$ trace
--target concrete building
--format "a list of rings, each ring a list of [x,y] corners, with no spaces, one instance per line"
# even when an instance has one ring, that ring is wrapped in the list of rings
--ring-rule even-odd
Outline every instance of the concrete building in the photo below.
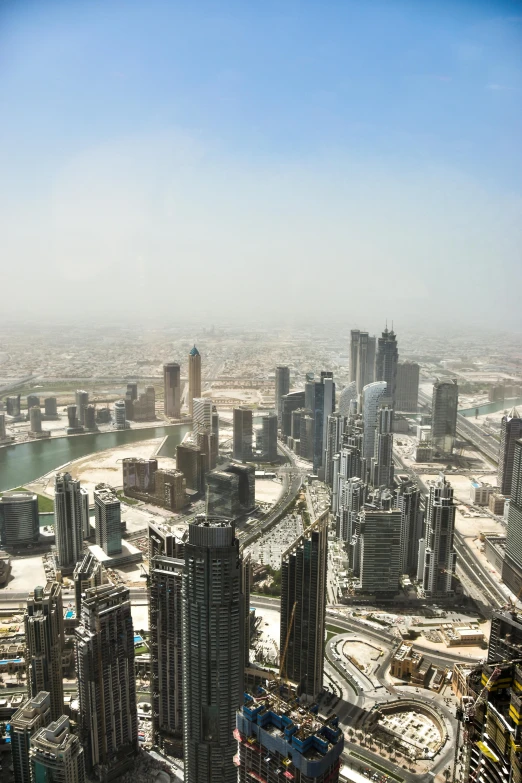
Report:
[[[233,459],[243,462],[252,459],[253,425],[253,409],[243,406],[233,409]]]
[[[32,737],[30,751],[31,775],[34,783],[85,783],[84,750],[77,736],[71,732],[69,718],[62,714],[59,719],[38,730]]]
[[[90,404],[85,408],[84,419],[84,425],[86,430],[93,431],[97,429],[96,422],[96,409],[94,405]]]
[[[68,429],[68,433],[70,435],[69,430],[73,431],[79,429],[79,424],[77,416],[77,405],[67,405]]]
[[[322,371],[319,382],[310,377],[305,383],[305,408],[311,410],[313,422],[313,471],[324,478],[324,464],[327,441],[327,425],[328,417],[335,411],[335,384],[333,380],[333,373],[329,371]]]
[[[236,712],[242,700],[244,667],[244,630],[245,602],[241,587],[241,557],[233,521],[201,515],[189,525],[189,534],[184,551],[183,596],[183,690],[185,783],[237,783],[237,769],[233,761],[237,751],[237,744],[233,736]]]
[[[436,381],[433,387],[432,404],[432,416],[431,439],[434,449],[443,454],[451,454],[455,445],[458,405],[458,390],[457,379],[450,381]]]
[[[138,749],[134,638],[129,591],[126,587],[109,584],[87,590],[83,596],[80,622],[75,631],[76,641],[76,669],[78,678],[79,706],[78,725],[81,742],[85,749],[86,767],[89,775],[96,775],[101,781],[108,781],[132,767]]]
[[[516,610],[511,611],[507,610],[498,610],[492,612],[487,662],[494,663],[516,658],[522,658],[522,614]]]
[[[397,509],[385,510],[376,505],[366,504],[361,512],[358,525],[358,534],[360,538],[360,585],[363,593],[374,595],[383,594],[392,595],[398,593],[401,568],[401,511]]]
[[[304,408],[305,402],[305,391],[298,391],[289,393],[281,398],[281,429],[283,436],[287,437],[291,435],[292,412],[300,408]]]
[[[351,541],[356,532],[356,523],[358,516],[366,501],[367,486],[361,478],[357,477],[352,477],[346,478],[342,476],[339,481],[339,498],[338,507],[336,515],[336,530],[337,536],[347,543]]]
[[[57,401],[56,397],[49,397],[44,399],[44,407],[45,417],[49,419],[54,419],[58,418]]]
[[[522,418],[516,408],[512,408],[508,415],[502,418],[501,426],[498,471],[498,487],[499,493],[505,496],[509,496],[511,492],[515,448],[515,444],[518,439],[522,438]]]
[[[373,487],[391,487],[393,483],[394,472],[393,451],[393,434],[394,412],[392,407],[384,406],[377,411],[377,424],[375,438],[374,454],[371,460],[370,471],[370,480]]]
[[[37,495],[31,492],[23,491],[4,492],[0,499],[0,545],[11,547],[25,546],[39,541],[39,519]]]
[[[151,664],[152,669],[151,690],[153,735],[154,743],[171,755],[183,757],[183,697],[182,674],[182,579],[184,564],[183,544],[178,543],[174,557],[166,556],[154,556],[150,562],[149,597],[149,613]]]
[[[360,332],[359,336],[356,379],[356,388],[357,394],[361,394],[363,387],[375,381],[376,343],[376,338],[369,335],[368,332]]]
[[[126,411],[126,406],[124,400],[118,400],[114,402],[113,411],[114,409],[114,424],[115,428],[119,430],[123,430],[127,428]]]
[[[33,407],[40,407],[40,398],[36,395],[30,394],[32,395],[28,395],[26,399],[28,415],[29,415],[30,409]]]
[[[426,503],[426,537],[424,555],[423,586],[424,595],[429,598],[448,598],[453,595],[452,580],[455,569],[457,556],[453,545],[456,509],[453,498],[453,489],[442,473],[438,480],[430,486],[430,493]]]
[[[77,410],[77,415],[78,423],[83,426],[85,422],[85,410],[89,403],[89,395],[87,391],[83,390],[77,390],[75,396],[75,402]]]
[[[249,783],[253,780],[269,782],[287,779],[300,783],[338,783],[344,742],[344,736],[335,715],[327,720],[320,718],[316,712],[309,712],[292,693],[282,694],[273,686],[271,690],[259,689],[254,693],[246,692],[237,715],[235,736],[238,742],[238,753],[239,783]]]
[[[50,694],[42,690],[34,698],[30,698],[11,716],[9,733],[11,740],[11,745],[14,779],[15,783],[32,783],[29,753],[31,738],[40,728],[45,727],[52,721],[51,715]]]
[[[299,693],[311,699],[315,699],[323,687],[326,600],[327,582],[327,538],[328,512],[323,512],[281,556],[281,617],[279,650],[284,650],[288,640],[287,652],[284,669],[289,680],[296,685]]]
[[[179,419],[181,414],[181,390],[180,367],[179,363],[170,363],[164,365],[163,369],[164,375],[164,412],[167,417],[172,418]]]
[[[155,490],[155,477],[158,467],[158,463],[157,459],[127,458],[123,458],[122,462],[123,478],[123,486],[124,494],[132,498],[134,493],[142,494],[147,493],[153,494]]]
[[[502,575],[504,581],[510,590],[517,595],[522,587],[522,439],[518,439],[515,444],[511,488],[511,493],[508,512],[506,547],[506,553]]]
[[[502,494],[494,493],[489,497],[488,506],[489,509],[494,515],[502,517],[504,513],[505,502],[505,498]]]
[[[396,403],[397,372],[399,355],[398,353],[397,338],[393,330],[389,331],[386,327],[381,336],[378,340],[377,347],[375,367],[375,382],[383,381],[387,383],[385,395],[387,399],[395,409]]]
[[[201,356],[195,344],[189,353],[188,362],[188,394],[189,414],[192,415],[193,411],[193,400],[196,398],[201,398]]]
[[[95,518],[96,532],[96,544],[101,547],[108,556],[113,556],[122,553],[121,516],[121,504],[113,488],[106,484],[99,484],[95,486],[94,495]]]
[[[397,411],[410,412],[417,412],[418,406],[419,379],[420,373],[420,367],[417,363],[409,361],[398,362],[397,368],[396,391],[395,407]]]
[[[279,425],[281,425],[282,419],[282,403],[283,397],[289,393],[290,389],[290,371],[288,366],[277,366],[275,373],[275,410]]]
[[[357,400],[356,381],[348,383],[341,392],[339,399],[338,411],[341,416],[348,416],[352,411],[352,403]]]
[[[183,473],[186,481],[186,488],[198,492],[205,492],[205,477],[208,471],[208,455],[194,444],[184,443],[176,446],[176,461],[177,469]]]
[[[196,397],[192,401],[193,432],[195,437],[200,433],[212,431],[212,426],[213,404],[210,398]]]
[[[6,408],[7,415],[14,417],[19,417],[21,412],[21,395],[20,394],[14,395],[7,396],[5,400]]]
[[[213,516],[221,516],[236,519],[254,508],[255,504],[255,470],[253,465],[239,465],[231,464],[226,468],[209,472],[206,477],[207,486],[206,505],[206,514]]]
[[[397,476],[395,480],[395,503],[401,512],[401,547],[400,570],[402,574],[416,574],[418,565],[419,540],[423,537],[424,516],[421,506],[421,494],[417,485],[410,480],[408,476]]]
[[[475,479],[471,479],[470,490],[470,503],[479,506],[488,506],[490,497],[496,492],[496,488],[488,484],[485,484]]]
[[[78,619],[81,615],[81,609],[82,597],[86,590],[91,588],[100,586],[108,581],[106,576],[104,567],[91,552],[88,552],[81,561],[78,562],[74,570],[73,576],[75,595],[76,616]]]
[[[375,447],[376,433],[378,421],[378,412],[384,400],[386,394],[387,386],[386,381],[378,381],[364,387],[362,394],[362,410],[364,431],[363,450],[362,456],[370,463],[371,460],[375,453]]]
[[[62,655],[64,644],[63,606],[61,588],[57,582],[47,582],[46,587],[37,587],[29,594],[24,619],[26,646],[27,678],[28,695],[35,698],[41,691],[50,692],[51,716],[54,721],[63,713],[63,690]]]
[[[35,433],[42,433],[42,415],[41,410],[39,406],[32,406],[29,410],[30,432]]]
[[[278,460],[277,447],[278,423],[277,415],[270,413],[262,417],[262,460],[269,462],[275,462]]]
[[[132,401],[132,420],[137,422],[144,421],[154,421],[156,418],[156,398],[154,385],[145,387],[145,392],[140,394],[136,400]]]
[[[56,554],[57,565],[62,572],[72,572],[75,565],[81,557],[82,553],[84,524],[83,516],[85,507],[80,491],[80,481],[72,479],[70,473],[57,473],[55,479],[55,520]]]
[[[170,470],[158,469],[155,475],[155,490],[154,497],[150,498],[150,502],[156,502],[163,507],[175,512],[179,511],[187,504],[186,489],[186,481],[184,475],[180,470],[174,469]]]

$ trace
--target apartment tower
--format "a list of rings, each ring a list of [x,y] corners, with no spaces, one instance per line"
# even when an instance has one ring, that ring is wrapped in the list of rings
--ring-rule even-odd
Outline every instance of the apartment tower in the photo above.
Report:
[[[63,714],[59,719],[40,729],[33,735],[29,752],[31,765],[32,781],[36,783],[85,783],[84,750],[77,736],[71,732],[69,718]]]
[[[426,531],[424,557],[423,582],[423,591],[425,596],[431,598],[446,598],[452,595],[452,579],[455,569],[457,556],[453,545],[456,509],[453,498],[453,489],[442,473],[439,479],[430,486],[430,491],[426,506]]]
[[[38,730],[48,725],[52,720],[51,715],[50,696],[49,692],[41,691],[33,698],[29,698],[12,716],[10,720],[10,731],[12,758],[15,783],[32,783],[29,753],[31,738]]]
[[[80,490],[80,481],[72,479],[70,473],[57,473],[55,479],[55,522],[56,554],[57,566],[63,572],[70,573],[82,555],[85,505]]]
[[[36,543],[39,539],[39,524],[38,501],[36,494],[25,491],[13,491],[4,493],[0,498],[0,543],[5,546],[16,547]]]
[[[522,586],[522,439],[516,440],[514,451],[510,501],[508,513],[506,545],[506,554],[502,574],[503,580],[512,592],[518,595]]]
[[[94,494],[96,534],[96,542],[109,557],[122,553],[121,516],[121,504],[113,488],[106,484],[99,484],[95,486]]]
[[[24,619],[26,646],[27,680],[28,695],[34,699],[42,690],[50,694],[51,717],[54,721],[62,715],[64,706],[63,693],[62,655],[64,643],[63,604],[60,583],[48,581],[45,587],[38,586],[29,594]]]

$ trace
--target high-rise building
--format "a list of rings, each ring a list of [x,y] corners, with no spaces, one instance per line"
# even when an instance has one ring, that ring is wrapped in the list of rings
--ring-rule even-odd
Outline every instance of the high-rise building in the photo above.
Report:
[[[72,479],[69,473],[57,473],[55,479],[55,524],[56,546],[56,558],[58,566],[62,572],[71,572],[82,554],[83,536],[83,504],[80,489],[80,481]]]
[[[52,719],[56,720],[63,712],[62,652],[64,645],[63,607],[61,587],[57,582],[47,582],[46,587],[37,587],[29,594],[24,619],[26,646],[27,676],[28,695],[35,698],[42,690],[50,693]]]
[[[4,413],[0,413],[0,441],[1,441],[7,438],[5,419],[5,415]]]
[[[363,507],[366,500],[367,486],[361,478],[354,476],[349,478],[341,477],[340,483],[338,507],[336,517],[336,528],[337,536],[347,543],[351,541],[356,532],[356,524],[359,514]]]
[[[433,387],[432,404],[432,418],[431,439],[434,448],[444,454],[451,454],[454,446],[456,435],[458,404],[458,390],[457,379],[449,381],[436,381]]]
[[[202,432],[212,431],[213,402],[210,398],[197,397],[192,400],[193,433],[195,437]]]
[[[328,416],[335,411],[335,384],[333,380],[333,373],[329,371],[321,371],[320,381],[314,381],[311,376],[305,383],[305,407],[312,411],[313,425],[313,438],[314,442],[313,453],[313,469],[317,474],[320,470],[324,476],[324,463],[327,440],[327,426]]]
[[[281,556],[281,605],[280,650],[288,649],[284,665],[286,675],[290,681],[296,684],[299,693],[313,700],[323,688],[325,623],[327,580],[327,536],[328,512],[323,512]]]
[[[346,417],[338,411],[328,416],[327,425],[327,434],[326,449],[324,467],[324,480],[331,488],[333,485],[333,462],[335,455],[339,453],[341,445],[346,421]]]
[[[351,329],[350,352],[350,382],[357,384],[357,373],[359,352],[360,336],[360,330],[356,329]]]
[[[338,411],[342,416],[348,416],[352,411],[352,401],[357,400],[356,382],[351,382],[342,390],[339,398]]]
[[[305,404],[305,391],[296,391],[283,396],[281,400],[281,428],[283,436],[287,437],[291,435],[291,422],[292,412],[300,408],[303,408]]]
[[[395,481],[395,502],[401,513],[401,573],[410,574],[417,574],[419,542],[423,535],[424,514],[421,508],[421,494],[418,486],[406,476],[396,476]]]
[[[155,556],[150,562],[149,597],[149,612],[151,663],[152,672],[151,687],[153,738],[155,744],[171,755],[182,756],[183,742],[183,698],[182,675],[182,577],[184,565],[183,546],[180,542],[176,548],[176,558],[167,556]]]
[[[0,542],[3,546],[18,547],[38,542],[39,536],[39,524],[38,501],[36,494],[26,491],[13,491],[4,493],[0,498]]]
[[[506,551],[502,574],[503,579],[508,588],[517,595],[522,587],[522,438],[515,442],[510,498],[507,521]]]
[[[119,430],[123,430],[127,428],[126,409],[125,400],[118,400],[114,402],[113,411],[114,409],[114,424],[115,428]]]
[[[68,428],[72,430],[78,428],[79,424],[77,416],[77,405],[67,405]]]
[[[71,732],[69,718],[63,714],[59,719],[40,729],[33,735],[29,753],[30,757],[32,781],[36,783],[85,783],[85,774],[84,751],[77,736]]]
[[[149,498],[150,502],[155,503],[172,511],[177,512],[185,506],[187,502],[186,495],[186,481],[182,472],[176,469],[169,470],[159,469],[155,475],[155,494]]]
[[[243,690],[244,654],[244,597],[241,591],[241,558],[233,522],[219,518],[200,516],[189,525],[189,537],[184,549],[185,561],[183,579],[183,690],[185,783],[237,783],[237,769],[233,761],[238,747],[233,737],[236,711],[240,704]]]
[[[36,395],[30,394],[32,395],[28,395],[26,400],[28,413],[29,414],[30,409],[33,407],[40,407],[40,398]]]
[[[253,780],[269,782],[287,779],[303,783],[338,783],[345,737],[335,716],[327,720],[320,718],[316,712],[308,712],[301,702],[292,693],[282,695],[278,689],[273,687],[268,691],[262,688],[253,693],[245,692],[242,706],[238,712],[235,735],[238,741],[238,751],[239,783],[249,783]]]
[[[501,610],[492,612],[490,636],[489,641],[487,663],[494,663],[522,657],[522,615],[517,611]]]
[[[40,407],[34,406],[29,409],[30,431],[31,433],[38,434],[42,432],[42,413]]]
[[[262,459],[268,462],[276,462],[278,458],[277,451],[277,446],[278,424],[277,415],[270,413],[262,417]]]
[[[144,494],[148,493],[151,494],[155,492],[155,477],[158,467],[157,459],[127,458],[122,458],[123,486],[124,494],[132,497],[133,493]]]
[[[11,395],[6,397],[5,401],[6,405],[6,409],[7,415],[14,417],[20,416],[21,410],[21,395],[19,394],[17,395]]]
[[[375,381],[376,338],[369,335],[368,332],[359,332],[359,338],[356,381],[356,390],[359,395],[365,386]]]
[[[275,409],[278,422],[281,425],[282,415],[282,403],[283,397],[289,393],[290,387],[290,371],[288,366],[277,366],[275,373]]]
[[[44,399],[44,410],[46,418],[58,418],[57,401],[56,397],[49,397]]]
[[[457,556],[453,546],[456,509],[453,498],[453,489],[442,473],[438,480],[430,485],[430,492],[426,502],[426,531],[424,555],[423,590],[425,596],[430,598],[447,597],[452,596],[452,580],[455,569]]]
[[[79,695],[79,712],[78,721],[80,738],[85,749],[87,771],[105,781],[112,779],[131,767],[138,748],[134,639],[129,590],[125,587],[108,584],[86,590],[83,596],[80,622],[75,631],[76,639],[76,665]]]
[[[77,417],[79,424],[83,426],[85,422],[85,410],[89,403],[89,395],[87,391],[81,390],[77,390],[75,397],[75,402],[77,409]]]
[[[372,504],[365,504],[359,518],[358,531],[360,538],[360,583],[362,592],[370,594],[396,594],[399,589],[401,550],[401,512],[397,509],[384,509]]]
[[[377,417],[377,426],[376,430],[374,455],[371,460],[370,473],[370,480],[373,487],[390,487],[393,482],[394,471],[393,454],[393,424],[394,412],[392,407],[384,406],[378,410]]]
[[[399,411],[410,412],[417,412],[418,404],[419,381],[420,367],[417,363],[409,361],[398,362],[397,368],[396,389],[395,409]]]
[[[364,427],[363,456],[369,463],[375,453],[376,432],[378,423],[378,413],[386,395],[387,385],[385,381],[377,381],[364,387],[362,394],[362,411]]]
[[[83,487],[80,487],[80,504],[81,508],[82,528],[84,538],[90,538],[91,534],[90,518],[89,507],[89,494],[87,489]]]
[[[96,532],[96,542],[109,557],[122,553],[121,518],[121,504],[113,488],[106,484],[99,484],[95,486],[94,495],[95,518]]]
[[[169,363],[164,365],[163,369],[164,373],[164,412],[167,417],[172,418],[179,419],[181,414],[181,390],[180,367],[179,363]]]
[[[206,478],[207,484],[206,511],[208,515],[235,519],[249,511],[255,506],[255,471],[253,465],[238,465],[232,464],[222,470],[215,470],[208,473]]]
[[[156,419],[156,398],[154,386],[149,385],[145,388],[145,392],[140,394],[136,400],[132,401],[132,420],[139,422],[140,421],[152,421]]]
[[[75,593],[75,597],[76,615],[78,619],[81,615],[81,609],[82,597],[86,590],[91,588],[100,586],[108,581],[105,574],[105,570],[101,562],[89,551],[80,562],[78,562],[74,570],[73,576]]]
[[[128,382],[126,387],[126,391],[129,395],[129,396],[132,402],[138,399],[138,383],[136,382]]]
[[[39,729],[48,725],[51,721],[50,693],[41,690],[34,698],[30,698],[11,716],[9,734],[10,734],[14,779],[15,783],[32,783],[29,753],[31,738]]]
[[[399,354],[398,353],[397,338],[393,330],[389,331],[386,327],[378,341],[377,347],[375,367],[375,381],[385,381],[387,385],[386,392],[386,397],[393,407],[395,407],[396,394],[397,372]]]
[[[253,414],[252,409],[244,406],[233,409],[233,459],[243,462],[252,459],[253,423]]]
[[[176,446],[176,461],[177,469],[183,473],[186,481],[186,488],[198,492],[204,492],[205,488],[205,477],[209,468],[207,454],[194,444],[188,443],[183,443]]]
[[[512,408],[506,416],[502,417],[498,466],[498,486],[500,494],[509,496],[511,492],[511,486],[513,474],[513,469],[515,449],[515,444],[518,439],[522,438],[522,418],[516,408]]]
[[[90,430],[97,430],[96,421],[96,409],[94,405],[90,404],[85,408],[84,417],[84,423],[85,429]]]
[[[201,398],[201,356],[195,344],[189,353],[188,364],[188,392],[189,414],[192,415],[193,411],[193,400],[196,398]]]

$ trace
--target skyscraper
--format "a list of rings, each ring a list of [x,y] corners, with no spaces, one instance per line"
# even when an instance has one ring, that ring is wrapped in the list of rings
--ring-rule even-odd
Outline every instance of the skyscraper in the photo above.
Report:
[[[29,752],[32,772],[32,780],[36,783],[85,783],[84,750],[77,736],[70,731],[70,722],[68,716],[62,715],[59,719],[40,729],[33,735]]]
[[[356,384],[357,382],[357,373],[359,352],[360,336],[360,330],[356,329],[351,329],[350,352],[350,381]]]
[[[246,461],[252,459],[253,423],[253,413],[251,408],[242,406],[233,409],[233,459],[240,461]]]
[[[328,416],[335,411],[335,384],[333,380],[333,373],[329,371],[322,371],[319,382],[310,377],[305,383],[305,407],[312,412],[313,424],[313,468],[314,472],[324,471],[324,465],[327,441],[327,426]]]
[[[277,366],[275,373],[275,410],[279,424],[281,424],[282,414],[282,398],[289,393],[290,387],[290,371],[288,366]]]
[[[114,409],[114,424],[115,428],[119,430],[123,430],[127,428],[126,412],[126,405],[124,400],[118,400],[114,402],[113,411]]]
[[[511,591],[518,594],[522,585],[522,439],[515,441],[511,487],[511,491],[508,515],[506,546],[506,554],[502,574],[503,580]]]
[[[1,441],[7,438],[5,419],[5,413],[0,413],[0,441]]]
[[[417,363],[409,361],[398,362],[397,369],[396,398],[395,403],[396,410],[407,412],[417,412],[418,404],[419,378],[420,368]]]
[[[240,703],[243,690],[244,644],[244,597],[241,591],[241,558],[233,522],[218,518],[200,516],[189,525],[189,536],[185,548],[185,559],[183,579],[183,685],[185,783],[237,783],[237,770],[233,760],[238,746],[234,739],[235,715]]]
[[[72,572],[77,561],[81,558],[83,541],[83,505],[80,490],[80,481],[72,479],[69,473],[57,473],[55,479],[55,517],[56,557],[58,566],[62,572]]]
[[[176,463],[177,467],[184,475],[186,482],[186,488],[199,492],[204,492],[205,486],[205,477],[209,467],[209,460],[207,454],[194,444],[188,443],[181,443],[176,448]]]
[[[395,407],[398,360],[399,356],[396,336],[393,330],[389,331],[386,327],[378,341],[377,348],[375,368],[375,381],[385,381],[387,385],[386,392],[386,397],[390,401],[392,406]]]
[[[394,594],[398,592],[399,588],[401,549],[400,535],[401,531],[401,512],[397,509],[384,510],[376,505],[368,503],[364,506],[359,518],[358,530],[360,537],[360,581],[362,592],[370,594]]]
[[[299,391],[297,392],[292,392],[284,395],[281,401],[281,428],[283,436],[287,437],[291,435],[291,422],[292,412],[296,410],[304,407],[305,401],[305,391]]]
[[[375,380],[376,338],[372,337],[366,332],[360,332],[359,337],[356,384],[357,393],[360,394],[365,386],[371,383]]]
[[[515,448],[515,444],[518,439],[522,437],[522,419],[517,409],[513,407],[508,414],[502,418],[499,454],[498,475],[498,486],[500,494],[509,496],[511,492]]]
[[[39,538],[39,524],[38,501],[36,494],[26,491],[13,491],[4,493],[0,498],[0,543],[5,546],[23,546],[37,542]]]
[[[254,467],[250,465],[238,465],[232,464],[222,470],[215,470],[208,473],[207,478],[206,513],[212,516],[218,516],[235,519],[251,510],[255,504],[255,474]]]
[[[455,569],[457,556],[453,545],[456,509],[453,498],[453,489],[442,473],[439,479],[430,486],[430,491],[426,506],[426,532],[424,558],[423,589],[424,595],[431,598],[446,597],[452,595],[452,579]]]
[[[327,534],[328,512],[323,512],[281,556],[281,607],[280,648],[282,652],[287,644],[287,652],[284,666],[288,679],[296,685],[299,693],[311,699],[315,698],[323,688],[325,621],[327,581]]]
[[[371,483],[373,487],[390,487],[393,482],[394,469],[393,456],[393,420],[394,412],[392,407],[384,406],[378,410],[374,455],[371,460],[370,472],[371,476]]]
[[[129,591],[126,587],[109,584],[87,590],[83,596],[80,622],[76,630],[76,663],[79,691],[79,714],[78,721],[80,737],[85,750],[87,771],[98,776],[103,781],[112,779],[131,767],[138,747],[136,700],[136,685],[134,665],[134,638]]]
[[[349,543],[356,532],[356,522],[359,514],[362,509],[366,499],[367,486],[361,478],[354,476],[347,478],[343,477],[340,483],[339,500],[337,514],[337,523],[336,525],[338,537],[347,543]]]
[[[181,407],[180,365],[177,363],[169,363],[164,365],[163,369],[164,373],[164,411],[166,416],[172,418],[180,419]]]
[[[449,381],[436,381],[433,387],[432,402],[432,419],[431,438],[434,448],[444,454],[451,454],[455,443],[458,406],[458,390],[457,379]]]
[[[364,427],[363,456],[369,463],[375,452],[375,443],[379,409],[384,400],[386,394],[387,386],[386,381],[377,381],[364,387],[362,394],[362,411]]]
[[[28,695],[35,698],[42,690],[50,693],[51,707],[51,716],[54,721],[62,715],[64,703],[63,698],[62,655],[64,643],[63,608],[61,586],[56,582],[47,582],[46,587],[37,587],[29,594],[24,619],[26,646],[27,675]]]
[[[189,414],[192,415],[193,411],[193,399],[201,397],[201,356],[195,344],[189,353],[188,364],[188,394]]]
[[[343,416],[347,416],[351,413],[352,401],[357,399],[356,382],[350,382],[341,392],[339,399],[338,412]]]
[[[96,537],[96,542],[108,556],[116,555],[122,553],[121,518],[121,504],[113,488],[106,484],[99,484],[95,486],[94,494]]]
[[[408,574],[417,574],[419,542],[423,535],[424,514],[421,508],[421,496],[418,486],[406,476],[396,476],[395,481],[395,502],[401,513],[401,573]]]
[[[100,586],[108,581],[102,563],[89,551],[80,562],[78,562],[74,570],[73,577],[74,583],[76,614],[78,619],[81,615],[81,609],[82,597],[86,590],[91,588]]]
[[[211,398],[205,398],[197,397],[192,400],[193,433],[195,437],[201,433],[212,430],[212,422],[213,404]]]
[[[10,732],[14,779],[15,783],[32,783],[29,752],[31,738],[39,729],[48,725],[51,721],[50,693],[41,690],[34,698],[29,698],[13,715],[10,720]]]
[[[42,414],[41,410],[39,406],[34,406],[29,409],[30,428],[30,432],[35,433],[42,433]]]
[[[274,414],[270,413],[262,417],[262,442],[263,446],[262,453],[262,458],[269,462],[276,462],[278,457],[277,454],[277,443],[278,425],[277,416]]]
[[[85,410],[89,403],[89,395],[87,391],[81,390],[76,390],[75,400],[77,411],[77,415],[78,423],[83,426],[85,422]]]

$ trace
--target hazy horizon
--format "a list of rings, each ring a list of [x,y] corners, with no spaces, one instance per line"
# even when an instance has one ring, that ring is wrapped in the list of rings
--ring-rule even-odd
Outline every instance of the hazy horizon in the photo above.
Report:
[[[5,2],[0,9],[0,93],[4,107],[1,198],[2,230],[2,322],[143,322],[195,320],[208,327],[225,321],[270,326],[339,322],[376,331],[386,318],[400,328],[458,325],[519,331],[522,273],[522,2],[395,2],[266,3],[261,7],[233,2],[185,4],[163,0],[70,3],[28,2]]]

